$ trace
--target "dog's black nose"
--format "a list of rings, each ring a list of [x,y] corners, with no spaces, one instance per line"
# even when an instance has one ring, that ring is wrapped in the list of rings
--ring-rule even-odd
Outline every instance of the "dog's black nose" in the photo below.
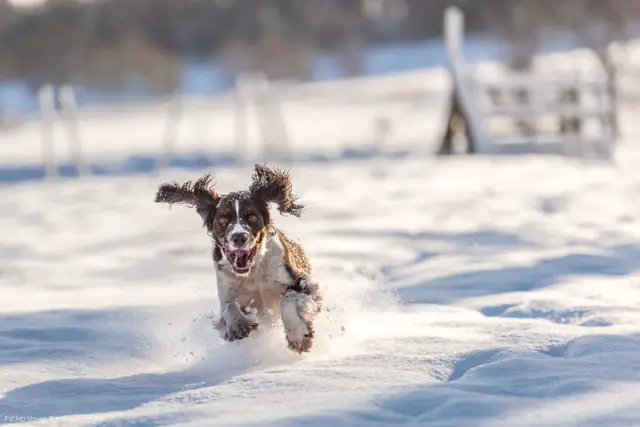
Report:
[[[244,233],[235,233],[230,236],[230,239],[234,246],[238,247],[239,248],[244,246],[247,242],[249,238],[249,237],[248,233],[242,232]]]

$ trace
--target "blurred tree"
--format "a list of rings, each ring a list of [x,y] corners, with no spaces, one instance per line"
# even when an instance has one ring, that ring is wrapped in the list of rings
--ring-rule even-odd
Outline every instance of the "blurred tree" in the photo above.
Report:
[[[0,75],[25,78],[34,85],[80,79],[89,85],[93,77],[102,86],[107,80],[120,81],[147,61],[148,77],[166,82],[152,85],[159,87],[172,86],[177,63],[185,59],[222,61],[233,71],[260,68],[275,78],[304,78],[310,75],[310,62],[314,53],[328,51],[340,56],[344,75],[358,75],[364,71],[363,52],[368,45],[393,42],[419,41],[442,36],[444,9],[451,4],[457,4],[465,11],[468,34],[480,32],[504,36],[512,45],[510,63],[516,69],[526,69],[538,46],[540,33],[548,26],[578,30],[589,44],[596,47],[604,63],[611,68],[605,46],[632,19],[640,16],[638,0],[561,0],[406,0],[105,0],[89,2],[82,0],[58,0],[36,9],[14,9],[4,0],[0,0]],[[607,24],[594,33],[595,21]],[[167,75],[163,77],[157,67],[167,67]]]
[[[70,77],[77,68],[79,59],[77,45],[85,39],[79,26],[81,10],[81,6],[75,2],[67,1],[45,9],[28,14],[19,19],[9,30],[5,40],[5,45],[14,60],[17,72],[27,77],[30,83],[37,86],[45,82],[63,83]]]
[[[13,76],[15,73],[12,57],[4,52],[8,52],[7,40],[4,36],[7,32],[14,17],[13,9],[10,6],[7,0],[0,0],[0,78],[7,78]]]

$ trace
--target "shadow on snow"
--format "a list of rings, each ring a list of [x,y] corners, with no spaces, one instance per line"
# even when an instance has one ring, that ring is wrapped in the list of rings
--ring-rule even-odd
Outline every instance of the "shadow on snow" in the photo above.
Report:
[[[175,336],[175,345],[158,344],[151,335],[147,335],[142,325],[146,323],[153,329],[165,327],[164,336],[171,334],[170,320],[163,316],[176,311],[189,313],[185,323],[190,327],[193,308],[178,307],[156,309],[135,308],[87,311],[65,310],[0,316],[0,365],[22,364],[19,369],[34,363],[50,363],[92,361],[98,366],[111,363],[115,360],[137,358],[140,362],[159,352],[163,359],[170,358],[176,350],[184,356],[190,351],[190,340],[201,340],[197,343],[202,357],[195,356],[175,371],[155,373],[141,373],[115,378],[87,378],[59,379],[41,382],[10,390],[0,400],[0,413],[20,417],[56,417],[129,410],[177,392],[210,387],[255,368],[293,362],[297,360],[280,340],[272,340],[268,332],[240,342],[227,343],[218,338],[208,319],[204,319],[205,336],[182,331],[188,336],[188,341]],[[275,352],[269,345],[277,346]]]
[[[175,155],[165,160],[161,154],[146,154],[132,155],[119,161],[96,163],[89,164],[90,175],[101,176],[115,176],[145,174],[156,172],[160,167],[191,169],[199,170],[216,166],[230,166],[246,164],[246,161],[234,154],[210,154],[198,152]],[[277,161],[283,163],[290,161],[305,163],[323,163],[380,158],[404,158],[417,154],[407,150],[400,150],[380,152],[374,148],[347,148],[333,157],[322,154],[314,154],[278,157],[273,159],[264,157],[254,162],[264,162]],[[0,165],[0,183],[16,183],[34,181],[41,181],[45,179],[45,170],[42,164],[30,164],[28,165]],[[63,178],[77,178],[77,171],[74,164],[66,163],[57,166],[57,175]]]
[[[640,245],[621,245],[605,249],[606,253],[601,255],[583,254],[572,254],[541,260],[531,265],[479,270],[454,274],[407,286],[398,287],[396,291],[402,303],[433,303],[446,304],[456,300],[502,293],[530,291],[552,285],[565,278],[584,276],[624,276],[635,272],[640,266]]]
[[[507,252],[513,248],[531,245],[516,234],[502,232],[494,230],[481,230],[474,232],[449,234],[433,232],[375,231],[331,230],[332,234],[360,239],[395,239],[415,249],[417,255],[409,261],[382,267],[381,271],[387,282],[395,291],[400,302],[407,304],[418,303],[428,303],[445,304],[463,299],[502,293],[528,291],[552,285],[567,277],[593,276],[625,276],[640,269],[640,244],[627,244],[610,247],[596,247],[602,253],[596,254],[576,253],[540,260],[530,265],[483,269],[462,272],[427,280],[420,280],[419,274],[405,274],[406,269],[417,266],[441,255],[438,251],[423,250],[424,243],[445,242],[453,246],[447,253],[478,251],[497,253]]]

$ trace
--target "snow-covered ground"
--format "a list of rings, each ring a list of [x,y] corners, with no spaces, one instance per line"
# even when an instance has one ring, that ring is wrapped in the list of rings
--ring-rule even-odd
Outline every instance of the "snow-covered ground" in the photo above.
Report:
[[[0,296],[0,423],[36,425],[213,426],[351,426],[376,425],[483,426],[628,426],[640,424],[640,251],[638,150],[629,145],[621,151],[616,165],[582,164],[555,157],[345,160],[322,164],[290,164],[295,188],[309,208],[303,219],[280,218],[281,227],[304,242],[326,293],[329,309],[318,322],[318,343],[311,355],[299,356],[288,353],[281,331],[269,332],[232,344],[222,342],[210,327],[217,300],[208,242],[195,212],[182,208],[168,209],[151,201],[161,181],[193,179],[203,171],[167,170],[157,176],[101,177],[0,188]],[[216,168],[221,192],[248,185],[249,165]]]
[[[315,84],[305,96],[293,93],[285,107],[297,154],[326,155],[321,161],[285,163],[308,210],[302,219],[278,218],[282,228],[305,244],[329,303],[317,326],[318,340],[314,352],[300,357],[289,353],[281,331],[264,331],[238,343],[224,343],[210,326],[218,305],[208,240],[194,211],[177,207],[171,210],[152,202],[160,182],[198,178],[207,169],[164,169],[156,175],[101,176],[0,186],[0,424],[48,425],[201,426],[312,426],[413,425],[446,426],[640,426],[640,198],[640,184],[637,112],[627,108],[621,116],[626,137],[613,164],[592,164],[550,156],[432,158],[428,154],[441,135],[447,84],[431,71],[376,80]],[[80,128],[91,163],[160,154],[166,104],[118,110],[87,109]],[[177,154],[199,150],[221,154],[233,149],[233,123],[229,100],[193,99],[184,122]],[[37,122],[0,135],[1,168],[40,161]],[[372,126],[378,116],[389,117],[396,126],[383,149],[410,149],[411,156],[383,156],[361,159],[339,155],[347,147],[371,147]],[[250,164],[229,162],[214,167],[220,192],[249,185]],[[387,92],[409,94],[424,82],[425,90],[439,89],[443,95],[438,99],[394,100]]]

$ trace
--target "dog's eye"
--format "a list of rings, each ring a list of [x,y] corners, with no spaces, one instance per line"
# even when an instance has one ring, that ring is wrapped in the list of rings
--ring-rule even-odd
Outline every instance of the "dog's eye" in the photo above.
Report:
[[[257,222],[258,218],[257,215],[253,214],[250,214],[247,219],[249,221],[247,222],[253,223]]]
[[[229,217],[225,215],[226,216],[221,216],[218,221],[222,224],[225,224],[229,222]]]

